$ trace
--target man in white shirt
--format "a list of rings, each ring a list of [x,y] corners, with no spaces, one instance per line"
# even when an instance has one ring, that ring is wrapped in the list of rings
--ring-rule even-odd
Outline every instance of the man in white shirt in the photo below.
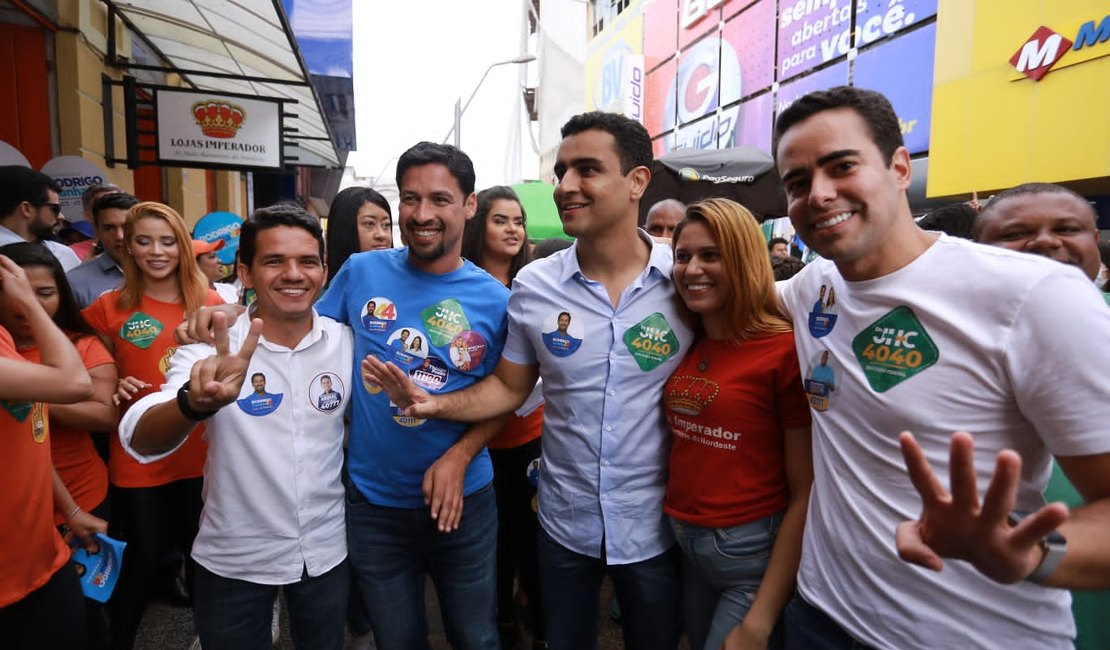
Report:
[[[254,313],[227,326],[225,314],[215,316],[215,346],[197,344],[178,348],[161,391],[136,402],[119,424],[123,445],[140,461],[152,462],[172,452],[201,420],[205,422],[208,457],[205,469],[205,504],[192,554],[198,565],[194,594],[195,621],[202,647],[209,650],[269,647],[272,604],[279,586],[284,588],[296,648],[338,650],[343,646],[349,574],[341,479],[343,423],[353,364],[352,330],[316,313],[312,306],[326,278],[323,237],[318,222],[297,206],[279,205],[258,210],[242,227],[237,272],[245,287],[256,290]],[[245,378],[264,373],[267,393],[275,397],[265,408],[250,405],[246,398],[255,390]],[[337,400],[320,400],[324,383],[339,396]]]
[[[59,195],[60,187],[50,176],[23,166],[0,166],[0,245],[22,242],[41,243],[52,252],[67,272],[82,262],[75,252],[66,245],[48,239],[62,219]]]

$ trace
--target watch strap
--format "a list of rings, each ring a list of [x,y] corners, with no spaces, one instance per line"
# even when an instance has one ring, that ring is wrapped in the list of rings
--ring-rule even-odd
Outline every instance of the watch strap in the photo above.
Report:
[[[188,396],[191,382],[188,379],[179,389],[176,396],[177,405],[179,410],[185,418],[195,421],[200,421],[205,420],[213,416],[218,411],[199,411],[193,408],[189,403]]]

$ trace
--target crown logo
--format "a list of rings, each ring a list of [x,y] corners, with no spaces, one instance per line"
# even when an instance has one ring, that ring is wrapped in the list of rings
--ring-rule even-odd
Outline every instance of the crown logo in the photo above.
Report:
[[[230,138],[234,137],[245,119],[245,111],[239,106],[222,101],[214,100],[207,100],[194,103],[191,110],[197,124],[204,135],[215,138]]]
[[[677,375],[669,382],[665,391],[664,400],[667,408],[681,414],[697,416],[712,402],[719,392],[719,385],[711,379],[690,375]]]

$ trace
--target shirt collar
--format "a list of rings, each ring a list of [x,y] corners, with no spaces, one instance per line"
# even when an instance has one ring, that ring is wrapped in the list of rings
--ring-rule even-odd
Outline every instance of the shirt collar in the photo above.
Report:
[[[641,228],[637,228],[637,236],[651,247],[649,258],[645,271],[649,274],[654,272],[664,278],[670,278],[673,266],[673,255],[670,246],[656,242],[648,233]],[[563,283],[581,274],[581,270],[577,257],[577,240],[571,247],[562,252],[562,257],[559,278]]]
[[[115,261],[112,257],[105,252],[98,256],[95,260],[100,269],[106,272],[111,270],[114,267],[122,272],[122,268]]]
[[[326,338],[327,333],[315,308],[312,308],[312,327],[292,351],[296,352],[305,349]],[[236,320],[234,327],[240,339],[245,339],[250,326],[250,323],[254,316],[253,309],[247,311],[247,313]],[[287,347],[271,343],[262,336],[258,343],[270,350],[283,352],[290,351]]]

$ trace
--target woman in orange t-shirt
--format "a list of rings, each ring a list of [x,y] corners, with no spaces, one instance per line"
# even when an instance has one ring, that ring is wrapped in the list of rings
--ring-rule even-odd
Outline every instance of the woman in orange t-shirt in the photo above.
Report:
[[[23,270],[0,254],[0,293],[25,320],[41,352],[39,364],[28,363],[20,357],[7,330],[0,326],[0,458],[4,459],[3,489],[0,493],[0,519],[4,520],[5,534],[0,537],[0,637],[5,648],[28,650],[43,648],[85,648],[87,643],[83,597],[76,572],[68,568],[70,552],[53,525],[56,508],[54,497],[48,426],[43,402],[74,403],[90,398],[93,386],[78,354],[64,333],[54,324],[32,292]]]
[[[535,502],[543,418],[543,407],[538,387],[521,409],[508,415],[502,431],[488,444],[494,473],[494,483],[498,509],[498,616],[502,647],[516,647],[519,635],[515,613],[514,578],[519,575],[521,588],[532,623],[534,647],[545,647],[545,624],[540,601],[536,544],[538,524]],[[508,287],[519,270],[532,259],[526,229],[526,216],[517,193],[507,186],[494,186],[479,192],[475,216],[465,224],[461,254]],[[475,363],[464,339],[460,337],[451,352],[451,362],[460,367]]]
[[[120,376],[116,394],[122,415],[132,402],[161,387],[171,355],[177,350],[172,331],[190,314],[203,306],[223,303],[200,270],[192,254],[192,242],[182,218],[172,208],[156,202],[142,202],[130,208],[125,224],[125,243],[128,254],[123,257],[124,282],[121,288],[104,293],[85,309],[84,316],[113,352]],[[202,426],[196,428],[177,451],[160,461],[143,464],[122,447],[117,434],[110,437],[109,474],[112,514],[109,534],[128,543],[117,588],[109,604],[114,648],[131,648],[149,596],[164,575],[163,560],[179,549],[185,556],[186,582],[190,585],[194,567],[189,553],[199,525],[203,468],[206,452]]]
[[[683,619],[692,650],[779,647],[771,634],[794,588],[813,471],[808,403],[803,390],[791,326],[778,307],[771,267],[762,233],[753,215],[739,203],[715,198],[691,205],[673,235],[675,289],[698,334],[695,343],[664,386],[664,411],[673,438],[664,506],[682,553]]]

